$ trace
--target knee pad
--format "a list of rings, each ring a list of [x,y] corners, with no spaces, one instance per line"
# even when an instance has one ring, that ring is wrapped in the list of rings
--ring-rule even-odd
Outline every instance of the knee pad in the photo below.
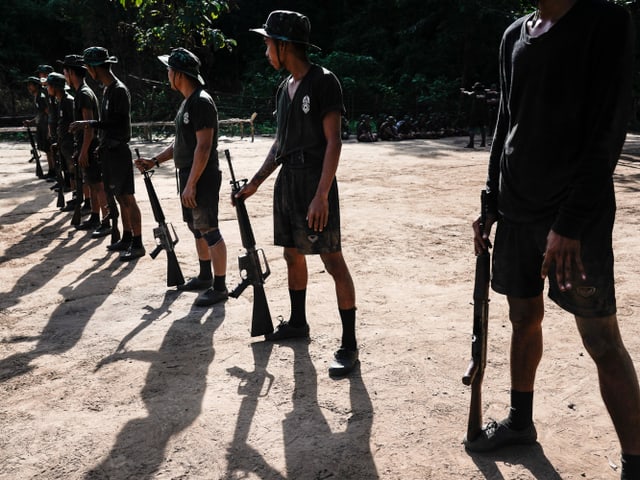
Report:
[[[219,229],[215,229],[211,230],[202,234],[202,236],[206,241],[208,246],[210,246],[210,247],[215,245],[222,240],[222,236]]]
[[[198,230],[194,228],[192,223],[187,223],[187,225],[189,229],[193,235],[195,239],[199,239],[203,237],[202,233]]]

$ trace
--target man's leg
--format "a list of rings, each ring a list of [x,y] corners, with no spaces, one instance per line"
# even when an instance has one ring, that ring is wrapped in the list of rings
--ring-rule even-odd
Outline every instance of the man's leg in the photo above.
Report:
[[[123,242],[130,232],[130,240],[131,244],[127,250],[122,252],[120,256],[120,260],[127,261],[144,256],[146,252],[142,243],[141,234],[141,214],[134,195],[130,194],[122,194],[115,197],[121,208],[121,215],[123,226]]]
[[[308,278],[306,259],[305,255],[298,252],[297,248],[285,247],[283,255],[287,265],[288,285],[291,307],[290,317],[288,321],[282,321],[276,328],[273,333],[265,335],[266,340],[276,341],[283,340],[290,338],[305,338],[309,336],[309,327],[306,317],[306,290]]]
[[[341,346],[335,354],[334,359],[329,368],[329,375],[334,376],[344,376],[351,372],[358,362],[358,352],[355,331],[356,303],[355,288],[348,268],[341,251],[328,254],[320,254],[328,273],[334,278],[337,301],[342,325]]]
[[[211,264],[213,269],[213,283],[211,287],[199,295],[195,302],[196,306],[208,306],[225,300],[229,297],[226,285],[226,276],[227,254],[226,245],[218,228],[214,228],[206,231],[201,231],[203,240],[207,246],[208,254],[211,260]]]
[[[621,444],[623,454],[634,455],[640,455],[640,391],[637,375],[632,361],[624,345],[619,330],[616,315],[606,317],[592,318],[576,317],[577,324],[584,346],[596,364],[601,394],[607,409],[611,417]]]
[[[212,260],[206,240],[201,236],[195,236],[195,243],[199,264],[199,272],[197,276],[192,278],[184,284],[177,287],[178,290],[184,291],[205,290],[212,286],[213,278],[213,272]],[[198,231],[195,235],[201,235]]]

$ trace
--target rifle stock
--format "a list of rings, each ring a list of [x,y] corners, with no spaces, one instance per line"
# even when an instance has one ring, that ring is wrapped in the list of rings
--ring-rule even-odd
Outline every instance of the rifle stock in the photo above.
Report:
[[[64,208],[65,205],[64,192],[65,181],[63,171],[63,162],[60,150],[57,147],[52,149],[55,156],[55,165],[57,188],[57,201],[56,206],[59,208]]]
[[[175,286],[184,284],[184,278],[173,247],[178,243],[179,239],[171,224],[166,223],[165,217],[154,187],[151,178],[153,170],[148,171],[142,171],[145,185],[149,198],[154,217],[158,225],[153,231],[157,246],[150,254],[154,260],[163,249],[167,254],[167,286]],[[138,149],[135,149],[136,157],[141,158]]]
[[[471,393],[466,440],[471,442],[481,433],[483,420],[482,407],[482,385],[486,363],[487,353],[487,339],[489,303],[490,265],[490,254],[488,248],[477,256],[473,297],[474,308],[473,313],[473,327],[471,360],[462,378],[463,385],[471,386]],[[486,192],[483,190],[481,198],[481,215],[479,227],[483,232],[486,219]]]
[[[235,199],[235,204],[242,244],[247,254],[238,258],[239,269],[242,279],[241,283],[228,295],[233,298],[238,298],[248,286],[252,285],[254,294],[251,327],[251,337],[272,333],[274,329],[264,288],[264,283],[270,272],[266,257],[262,249],[257,249],[250,221],[244,199]],[[242,183],[236,180],[232,164],[229,150],[224,150],[230,171],[233,196],[239,191],[246,182],[245,178]]]
[[[33,134],[29,126],[27,124],[27,131],[29,138],[31,146],[31,153],[32,157],[31,157],[30,161],[35,161],[36,165],[35,170],[36,177],[41,179],[44,178],[44,174],[42,168],[40,160],[40,154],[39,154]]]

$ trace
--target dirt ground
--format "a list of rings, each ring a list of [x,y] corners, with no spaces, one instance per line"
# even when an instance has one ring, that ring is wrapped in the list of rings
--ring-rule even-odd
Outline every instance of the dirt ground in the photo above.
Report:
[[[69,225],[70,214],[59,212],[49,184],[35,177],[27,143],[0,143],[0,350],[0,479],[390,479],[407,480],[422,479],[619,479],[619,445],[599,395],[595,370],[579,340],[572,318],[547,301],[545,354],[539,370],[534,413],[540,440],[533,448],[507,449],[492,455],[469,455],[463,448],[470,391],[460,382],[471,351],[473,259],[470,222],[476,216],[489,150],[464,150],[465,138],[369,144],[346,141],[338,174],[342,200],[343,250],[356,284],[361,367],[352,377],[335,381],[327,376],[328,363],[339,342],[340,327],[332,281],[317,257],[309,258],[308,314],[312,341],[271,344],[249,336],[252,292],[212,308],[193,307],[194,294],[165,287],[165,253],[126,264],[105,249],[110,237],[96,240]],[[638,369],[640,365],[640,338],[637,334],[640,305],[639,223],[640,137],[631,135],[616,174],[619,209],[615,239],[620,328]],[[505,299],[492,293],[488,362],[484,389],[485,419],[503,417],[508,406],[508,324]],[[285,265],[280,248],[272,246],[271,177],[247,203],[258,245],[265,250],[272,273],[265,286],[273,319],[289,315]],[[190,233],[181,220],[172,167],[163,165],[153,178],[167,218],[178,231],[177,253],[185,278],[197,273],[195,249]],[[220,226],[229,248],[228,283],[232,288],[239,280],[236,256],[243,254],[235,213],[229,203],[228,167],[224,162]],[[261,163],[272,139],[221,138],[220,148],[230,148],[237,177],[251,176]],[[137,198],[143,215],[143,240],[148,251],[152,250],[154,221],[141,177],[136,177]],[[163,142],[131,144],[150,156],[162,148]]]

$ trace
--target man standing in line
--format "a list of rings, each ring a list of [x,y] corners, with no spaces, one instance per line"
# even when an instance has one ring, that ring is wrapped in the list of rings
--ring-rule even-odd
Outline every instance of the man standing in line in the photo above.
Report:
[[[616,208],[613,175],[626,135],[631,95],[633,33],[629,13],[623,8],[605,0],[539,0],[536,12],[517,20],[505,31],[500,48],[501,96],[497,126],[490,157],[487,185],[489,210],[484,231],[474,222],[474,241],[477,254],[488,245],[492,224],[498,220],[494,243],[492,289],[507,296],[512,331],[510,359],[511,377],[511,409],[506,419],[488,424],[477,439],[464,439],[468,451],[487,452],[507,445],[535,443],[537,435],[532,416],[535,374],[542,355],[543,290],[545,278],[549,278],[549,297],[562,308],[574,315],[582,341],[597,368],[601,393],[622,447],[622,480],[640,480],[640,390],[634,366],[621,338],[617,322],[613,267],[612,232]]]
[[[272,11],[263,28],[251,30],[263,36],[266,47],[265,54],[274,69],[286,69],[290,74],[280,86],[277,95],[277,130],[276,139],[261,168],[236,196],[244,199],[254,194],[263,181],[282,164],[274,189],[274,239],[276,244],[284,247],[284,255],[287,265],[291,312],[289,320],[281,322],[273,333],[266,336],[266,340],[277,341],[293,338],[309,338],[309,327],[306,317],[306,293],[308,273],[305,255],[319,254],[327,271],[334,280],[342,326],[342,341],[329,368],[330,376],[343,376],[349,374],[358,363],[358,351],[355,333],[356,305],[354,284],[342,254],[341,245],[339,203],[336,175],[341,149],[341,115],[344,111],[341,86],[334,74],[320,66],[311,64],[307,56],[307,48],[316,46],[309,43],[310,23],[306,16],[293,11]]]
[[[183,217],[195,239],[200,265],[200,274],[177,288],[181,290],[206,290],[197,297],[195,305],[206,306],[225,301],[228,297],[226,278],[227,248],[218,226],[218,210],[221,181],[217,148],[218,138],[218,115],[214,101],[203,87],[204,81],[199,72],[200,62],[196,55],[183,48],[176,48],[168,55],[158,56],[159,60],[167,67],[167,74],[171,88],[180,92],[184,98],[175,118],[176,133],[174,142],[152,159],[142,158],[135,161],[139,169],[147,170],[173,158],[179,177]]]
[[[91,128],[98,129],[100,142],[98,148],[104,185],[120,204],[123,232],[121,240],[106,247],[112,251],[120,251],[120,260],[129,261],[144,256],[145,252],[141,235],[141,214],[134,195],[135,191],[132,157],[128,143],[131,137],[130,94],[128,88],[113,74],[110,64],[117,63],[117,58],[110,55],[104,47],[90,47],[83,52],[83,60],[88,72],[93,79],[104,85],[104,90],[99,120],[87,120],[75,121],[71,126],[73,133],[83,128]]]
[[[79,129],[75,132],[73,157],[76,158],[81,169],[83,183],[86,187],[91,199],[91,217],[76,228],[83,230],[95,229],[91,238],[100,238],[111,233],[110,219],[115,222],[109,215],[107,207],[107,200],[105,192],[99,163],[95,152],[98,142],[93,129]],[[82,55],[65,55],[64,60],[60,62],[66,79],[75,92],[73,108],[74,108],[74,120],[97,120],[99,116],[99,103],[95,94],[85,82],[86,71]],[[100,211],[104,220],[100,221]]]

